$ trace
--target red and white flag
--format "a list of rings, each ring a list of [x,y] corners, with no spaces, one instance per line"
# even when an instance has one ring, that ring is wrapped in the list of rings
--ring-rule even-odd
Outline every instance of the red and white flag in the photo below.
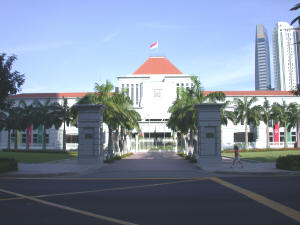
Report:
[[[158,48],[158,41],[150,45],[150,49],[153,49]]]

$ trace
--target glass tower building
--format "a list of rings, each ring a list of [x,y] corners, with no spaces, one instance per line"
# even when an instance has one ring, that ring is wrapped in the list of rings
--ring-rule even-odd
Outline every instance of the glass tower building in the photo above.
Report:
[[[258,24],[256,27],[256,32],[255,53],[255,90],[271,90],[270,61],[269,44],[267,32],[265,28],[262,24]]]

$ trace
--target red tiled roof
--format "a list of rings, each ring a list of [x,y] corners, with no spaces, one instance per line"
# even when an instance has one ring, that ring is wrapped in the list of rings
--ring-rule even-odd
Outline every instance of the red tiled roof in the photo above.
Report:
[[[73,97],[78,98],[84,97],[87,94],[92,92],[75,92],[73,93],[26,93],[10,96],[10,98],[60,98],[64,97],[69,98]]]
[[[150,57],[132,74],[182,74],[182,72],[177,69],[167,58],[163,57]]]
[[[292,96],[293,94],[289,91],[279,91],[268,90],[264,91],[222,91],[224,92],[226,96]],[[216,91],[204,91],[204,94],[208,94]]]

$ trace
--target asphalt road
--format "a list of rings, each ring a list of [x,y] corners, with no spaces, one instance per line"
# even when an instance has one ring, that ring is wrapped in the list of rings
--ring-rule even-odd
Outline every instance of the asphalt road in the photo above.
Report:
[[[90,225],[97,224],[170,224],[174,225],[179,224],[203,224],[207,225],[214,224],[247,225],[259,224],[286,225],[300,223],[300,176],[285,177],[281,176],[263,177],[236,177],[185,179],[114,179],[92,178],[32,178],[16,179],[0,178],[0,224],[6,225],[15,224],[36,224],[40,225],[45,224],[53,225],[60,224],[86,224]]]

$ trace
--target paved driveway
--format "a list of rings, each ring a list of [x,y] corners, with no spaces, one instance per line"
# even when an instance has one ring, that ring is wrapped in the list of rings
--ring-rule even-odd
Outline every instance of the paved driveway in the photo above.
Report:
[[[133,155],[119,161],[117,160],[113,163],[109,164],[105,164],[103,168],[96,172],[86,176],[95,177],[198,177],[201,175],[206,175],[208,174],[200,170],[196,163],[191,163],[188,161],[183,159],[174,152],[159,152],[149,151],[151,152],[140,153],[136,153]]]

